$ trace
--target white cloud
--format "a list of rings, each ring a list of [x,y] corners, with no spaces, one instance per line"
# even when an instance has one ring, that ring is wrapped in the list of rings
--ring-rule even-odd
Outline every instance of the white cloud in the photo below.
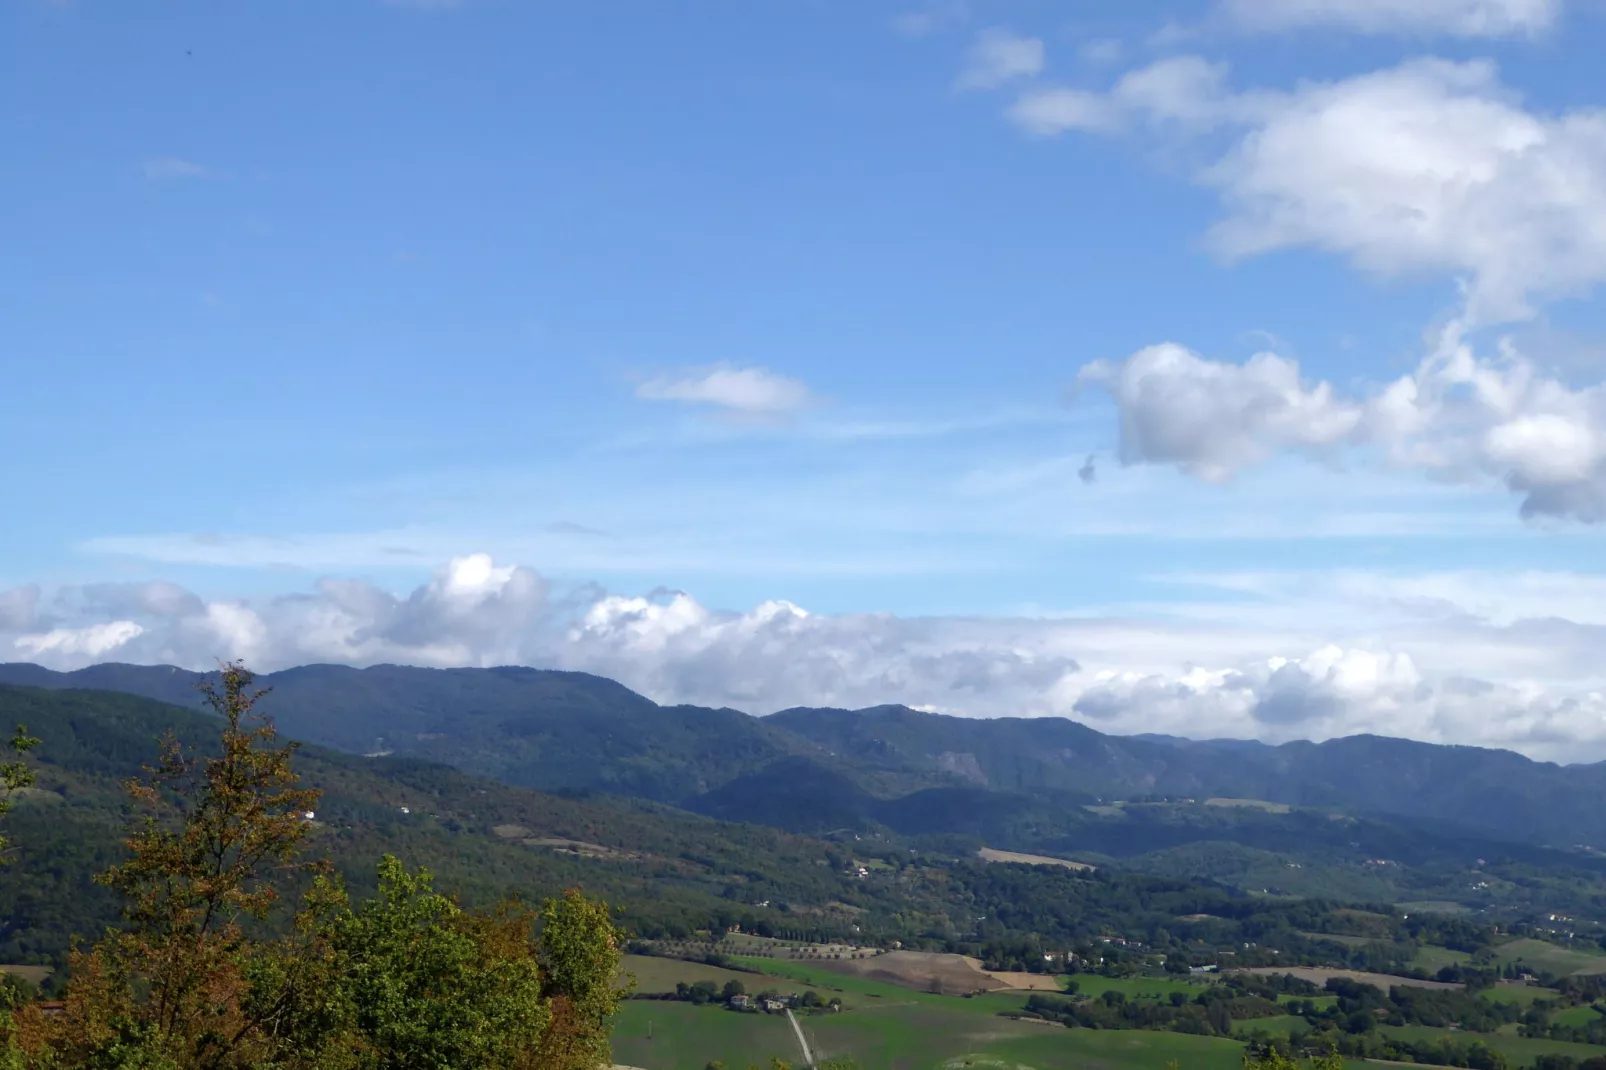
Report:
[[[1340,28],[1369,33],[1435,33],[1471,37],[1490,37],[1535,33],[1550,28],[1560,15],[1561,0],[1223,0],[1222,12],[1240,27],[1257,31],[1277,31],[1301,28]]]
[[[1229,91],[1223,67],[1192,57],[1175,57],[1127,74],[1106,94],[1050,87],[1022,95],[1007,112],[1010,119],[1037,136],[1158,124],[1172,136],[1234,130],[1232,141],[1196,177],[1219,191],[1227,214],[1211,232],[1214,246],[1231,258],[1303,246],[1331,251],[1378,275],[1455,275],[1465,280],[1468,319],[1485,323],[1526,317],[1537,299],[1584,293],[1606,277],[1606,113],[1588,108],[1552,115],[1528,110],[1501,84],[1491,63],[1419,60],[1341,81],[1306,83],[1291,91]]]
[[[1097,132],[1113,129],[1119,122],[1119,114],[1102,95],[1081,90],[1060,87],[1029,91],[1018,98],[1008,110],[1010,120],[1028,132],[1041,136],[1052,137],[1073,130]]]
[[[0,592],[0,631],[27,631],[36,626],[38,606],[41,593],[40,588],[36,585],[30,585]]]
[[[78,628],[58,628],[42,633],[20,635],[13,639],[13,648],[25,657],[37,659],[99,659],[125,645],[142,634],[145,629],[131,621],[112,621]]]
[[[1454,676],[1430,684],[1407,654],[1327,646],[1297,658],[1274,657],[1227,669],[1184,668],[1164,674],[1105,672],[1077,699],[1076,712],[1109,731],[1147,730],[1192,737],[1257,738],[1272,742],[1370,733],[1429,741],[1516,748],[1538,757],[1576,760],[1580,745],[1597,754],[1606,746],[1606,693],[1598,690],[1561,694],[1533,684],[1513,686]]]
[[[1353,436],[1361,422],[1361,407],[1337,398],[1329,383],[1308,386],[1301,381],[1297,364],[1265,352],[1239,366],[1209,361],[1176,344],[1151,345],[1119,363],[1096,362],[1081,369],[1080,382],[1101,385],[1113,398],[1120,412],[1120,459],[1125,463],[1170,463],[1202,479],[1219,482],[1285,446],[1327,447]]]
[[[642,399],[674,401],[710,405],[740,414],[762,416],[784,415],[805,407],[812,399],[804,382],[760,367],[740,367],[721,365],[710,368],[687,370],[676,375],[654,378],[639,385],[635,393]]]
[[[1018,79],[1035,76],[1043,70],[1046,51],[1041,40],[1016,34],[1006,29],[992,28],[979,35],[967,54],[965,65],[956,84],[960,89],[993,89]]]
[[[1458,480],[1496,479],[1522,498],[1523,516],[1568,518],[1589,523],[1606,521],[1606,383],[1575,389],[1548,375],[1507,344],[1494,359],[1476,357],[1457,324],[1451,324],[1416,371],[1354,398],[1341,397],[1329,383],[1304,384],[1296,363],[1264,353],[1241,365],[1207,360],[1175,344],[1149,347],[1118,363],[1097,362],[1082,369],[1081,379],[1106,389],[1120,412],[1120,458],[1127,464],[1168,464],[1207,480],[1221,481],[1283,449],[1332,450],[1343,445],[1363,445],[1380,451],[1394,466]]]
[[[892,24],[894,31],[909,37],[925,37],[949,27],[964,23],[968,18],[968,7],[962,0],[952,0],[952,2],[938,4],[922,9],[907,11],[894,17]]]
[[[142,164],[142,170],[146,178],[153,181],[179,179],[213,177],[213,172],[199,164],[189,160],[177,157],[158,157],[144,160]]]
[[[968,715],[1075,716],[1108,731],[1287,739],[1374,731],[1436,741],[1497,745],[1574,760],[1606,756],[1606,627],[1596,601],[1605,577],[1550,574],[1247,574],[1172,578],[1165,583],[1214,587],[1207,597],[1122,616],[1094,613],[1058,618],[908,618],[882,613],[817,614],[777,599],[743,612],[718,612],[682,591],[633,596],[587,590],[557,598],[538,573],[476,554],[455,558],[410,593],[396,594],[355,579],[323,579],[307,592],[252,599],[202,599],[167,585],[123,585],[119,591],[58,590],[49,601],[66,617],[29,632],[0,628],[0,642],[22,658],[65,669],[109,659],[207,668],[219,658],[242,657],[263,671],[312,662],[457,666],[523,664],[588,671],[611,677],[659,701],[727,705],[759,713],[794,705],[862,706],[892,702]],[[1555,618],[1578,609],[1583,623]]]

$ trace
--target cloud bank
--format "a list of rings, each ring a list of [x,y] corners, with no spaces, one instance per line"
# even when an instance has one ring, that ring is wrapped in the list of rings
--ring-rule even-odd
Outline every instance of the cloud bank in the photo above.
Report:
[[[1233,626],[1172,611],[1165,620],[903,617],[882,613],[814,614],[786,601],[767,601],[745,612],[717,612],[682,591],[633,596],[588,589],[560,594],[535,571],[475,554],[453,559],[417,588],[399,595],[353,579],[324,579],[310,591],[261,599],[204,599],[168,583],[87,585],[49,592],[28,587],[0,594],[0,647],[13,658],[66,669],[111,660],[207,668],[218,658],[241,657],[262,671],[311,662],[445,666],[531,665],[587,671],[614,678],[659,701],[733,706],[759,713],[796,705],[862,706],[893,702],[966,715],[1072,716],[1109,731],[1285,740],[1374,731],[1435,741],[1505,746],[1569,760],[1606,756],[1606,701],[1599,666],[1606,663],[1606,622],[1480,619],[1471,591],[1501,591],[1484,579],[1448,576],[1407,581],[1350,577],[1327,584],[1319,606],[1297,602],[1319,586],[1305,579],[1252,576],[1196,578],[1195,582],[1257,595],[1263,612],[1236,612]],[[1575,577],[1513,580],[1505,600],[1526,615],[1551,591],[1578,588]],[[1388,602],[1384,628],[1354,611]],[[1314,620],[1333,631],[1336,640],[1323,643],[1310,629]]]

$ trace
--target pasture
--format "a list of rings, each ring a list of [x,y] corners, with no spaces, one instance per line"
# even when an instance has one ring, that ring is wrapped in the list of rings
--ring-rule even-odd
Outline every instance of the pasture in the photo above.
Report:
[[[1493,988],[1484,990],[1479,993],[1481,997],[1494,1002],[1515,1004],[1527,1006],[1539,999],[1554,999],[1560,994],[1552,989],[1536,986],[1513,984],[1499,984]]]
[[[1055,866],[1076,870],[1087,871],[1096,868],[1088,864],[1060,858],[992,849],[984,847],[978,850],[977,855],[983,861],[993,863],[1017,863],[1021,864]]]
[[[1602,1055],[1604,1049],[1588,1045],[1544,1039],[1532,1039],[1504,1033],[1483,1034],[1421,1026],[1384,1026],[1380,1028],[1385,1034],[1416,1043],[1435,1043],[1448,1038],[1461,1045],[1479,1042],[1506,1055],[1513,1066],[1529,1066],[1541,1054],[1560,1054],[1569,1055],[1580,1061]]]
[[[763,987],[764,977],[755,974],[729,970],[701,963],[653,956],[624,955],[620,972],[635,978],[636,991],[643,994],[673,992],[678,982],[694,984],[700,981],[711,981],[722,987],[730,980],[740,981],[745,988],[755,991]]]
[[[1190,1070],[1237,1070],[1241,1065],[1242,1045],[1231,1040],[1158,1032],[1066,1029],[1058,1025],[1001,1018],[998,1012],[1019,1009],[1026,994],[997,992],[971,998],[937,996],[849,976],[829,974],[793,963],[778,963],[776,969],[801,982],[838,982],[850,1009],[840,1014],[819,1014],[799,1018],[816,1056],[851,1055],[862,1067],[895,1070],[1074,1070],[1155,1070],[1173,1059]],[[764,1065],[772,1055],[797,1063],[799,1052],[784,1015],[737,1014],[717,1007],[649,1001],[628,1001],[615,1020],[614,1051],[617,1062],[653,1070],[699,1070],[715,1058],[732,1067]],[[827,983],[810,985],[825,992]]]
[[[1241,972],[1262,975],[1289,975],[1322,986],[1331,978],[1342,978],[1377,987],[1385,991],[1394,986],[1417,987],[1433,989],[1450,989],[1461,988],[1458,984],[1421,980],[1399,976],[1344,969],[1296,966],[1292,967],[1258,967]]]
[[[1495,950],[1496,961],[1502,965],[1514,963],[1536,971],[1561,976],[1606,973],[1606,954],[1568,949],[1538,939],[1520,938],[1498,945]]]
[[[1411,965],[1418,968],[1434,973],[1446,967],[1463,964],[1472,959],[1469,953],[1431,945],[1420,947],[1412,958]]]
[[[755,958],[743,962],[757,969],[780,969],[787,965],[801,966],[810,971],[865,979],[931,993],[953,995],[1002,990],[1059,990],[1061,985],[1054,975],[984,971],[979,960],[959,955],[908,951],[894,951],[866,957],[832,957],[777,959]],[[787,972],[786,976],[797,976],[797,972]]]

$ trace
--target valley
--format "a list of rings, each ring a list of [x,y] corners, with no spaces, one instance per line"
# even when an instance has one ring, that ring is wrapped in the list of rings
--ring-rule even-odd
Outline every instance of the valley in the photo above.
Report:
[[[663,710],[606,682],[518,671],[408,671],[415,743],[343,752],[331,744],[358,738],[339,718],[375,718],[401,687],[383,670],[341,670],[337,679],[373,685],[333,691],[329,717],[304,682],[272,694],[276,720],[318,732],[296,757],[307,784],[323,792],[310,831],[355,892],[371,888],[373,860],[386,851],[427,866],[471,905],[513,894],[534,900],[577,885],[608,900],[631,939],[640,987],[618,1014],[614,1039],[620,1062],[660,1070],[786,1057],[795,1041],[784,1015],[741,1013],[672,996],[699,983],[841,1000],[842,1010],[802,1007],[801,1026],[821,1056],[850,1053],[863,1066],[1073,1066],[1228,1065],[1250,1044],[1339,1045],[1359,1056],[1474,1065],[1496,1051],[1507,1066],[1566,1067],[1543,1059],[1605,1057],[1606,871],[1592,853],[1504,838],[1489,824],[1257,797],[1215,772],[1217,793],[1109,795],[1110,781],[1137,752],[1109,736],[1097,793],[1036,772],[1005,791],[973,782],[999,773],[1029,722],[982,729],[880,710],[753,718],[731,711]],[[90,878],[117,857],[129,813],[120,782],[154,757],[157,737],[167,731],[204,748],[213,723],[202,713],[137,691],[180,697],[181,674],[112,666],[60,678],[6,666],[0,677],[29,676],[52,687],[0,685],[0,719],[28,724],[42,742],[32,756],[39,777],[8,817],[17,863],[0,874],[0,959],[52,994],[66,981],[64,955],[73,935],[119,924],[114,902]],[[975,762],[917,756],[962,731]],[[1429,1013],[1413,1008],[1411,991],[1461,1000]],[[901,726],[901,734],[863,738],[864,725]],[[475,715],[452,710],[463,696],[478,696]],[[95,680],[123,685],[109,691],[66,686]],[[722,737],[723,761],[696,749]],[[514,769],[521,746],[539,757]],[[508,725],[544,726],[517,737]],[[1563,770],[1535,765],[1537,780]]]

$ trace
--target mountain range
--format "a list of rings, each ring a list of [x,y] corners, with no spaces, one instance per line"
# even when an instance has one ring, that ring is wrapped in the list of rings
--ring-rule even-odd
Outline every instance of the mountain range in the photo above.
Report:
[[[657,704],[613,681],[587,674],[523,668],[449,669],[307,665],[259,677],[271,691],[263,704],[286,735],[347,753],[423,758],[516,786],[552,791],[591,791],[663,802],[685,809],[807,831],[879,823],[906,833],[997,832],[1001,823],[1045,829],[1044,840],[1090,824],[1109,803],[1150,799],[1247,800],[1407,822],[1448,835],[1568,849],[1606,845],[1606,764],[1559,766],[1499,750],[1437,745],[1369,735],[1270,746],[1245,741],[1113,736],[1064,718],[961,718],[890,705],[857,710],[794,708],[760,718],[727,708]],[[3,664],[0,684],[112,690],[197,709],[200,674],[166,666],[104,664],[64,674],[28,664]]]

